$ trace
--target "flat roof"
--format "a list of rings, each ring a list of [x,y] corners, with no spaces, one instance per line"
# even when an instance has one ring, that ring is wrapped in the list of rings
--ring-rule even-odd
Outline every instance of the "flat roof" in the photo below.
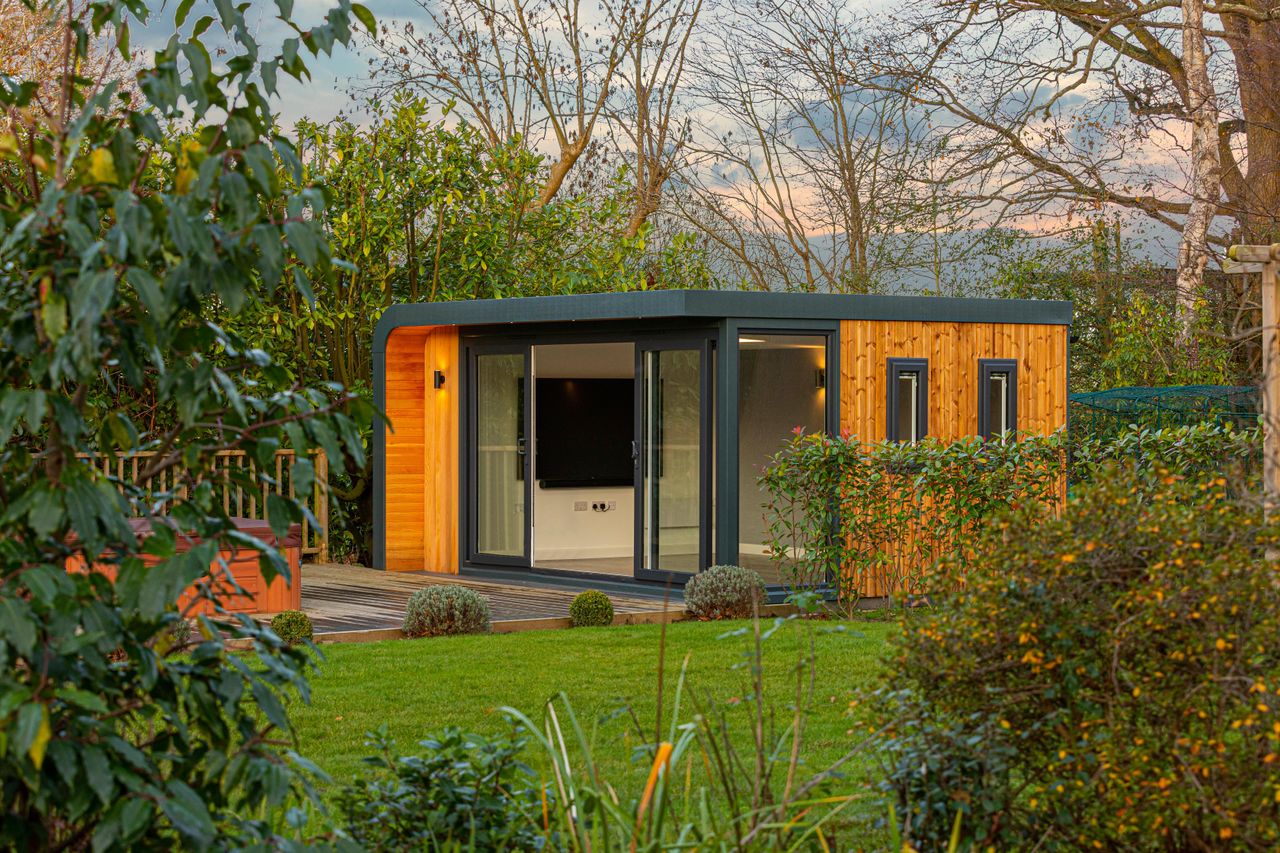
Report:
[[[382,351],[388,333],[394,328],[417,326],[480,326],[510,324],[632,319],[703,318],[854,320],[878,320],[1070,325],[1073,305],[1067,301],[953,297],[707,290],[659,290],[397,304],[389,306],[380,319],[375,330],[375,350]]]

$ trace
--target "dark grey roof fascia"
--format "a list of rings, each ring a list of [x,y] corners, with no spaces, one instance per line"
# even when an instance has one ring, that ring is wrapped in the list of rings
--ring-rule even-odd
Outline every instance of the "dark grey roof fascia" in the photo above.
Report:
[[[423,303],[402,303],[389,306],[376,325],[373,351],[383,353],[387,336],[393,328],[411,326],[467,326],[529,323],[690,317],[760,319],[878,320],[1070,325],[1073,305],[1066,301],[907,296],[691,290],[663,290]]]

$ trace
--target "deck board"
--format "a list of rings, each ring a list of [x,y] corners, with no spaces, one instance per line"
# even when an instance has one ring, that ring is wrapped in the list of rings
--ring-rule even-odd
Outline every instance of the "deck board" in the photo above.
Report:
[[[472,577],[418,572],[386,572],[360,566],[331,564],[306,564],[302,568],[301,607],[311,617],[316,633],[386,629],[401,627],[408,598],[414,591],[431,585],[456,584],[474,589],[488,598],[494,621],[568,616],[568,605],[579,591],[597,586],[585,578],[580,582],[548,581],[532,579],[526,584],[488,581]],[[624,596],[609,592],[616,613],[640,613],[662,609],[662,599],[649,595]]]

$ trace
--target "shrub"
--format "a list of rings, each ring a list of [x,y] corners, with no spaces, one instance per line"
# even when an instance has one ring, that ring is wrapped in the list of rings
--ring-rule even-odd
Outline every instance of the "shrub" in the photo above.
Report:
[[[1264,519],[1259,503],[1231,495],[1224,478],[1190,480],[1156,469],[1141,471],[1111,465],[1075,495],[1060,518],[1030,509],[1011,514],[978,535],[962,589],[936,610],[910,622],[896,642],[896,688],[909,690],[931,712],[909,746],[955,740],[947,730],[967,727],[975,752],[1011,749],[1007,764],[1020,792],[1014,799],[988,775],[968,773],[960,751],[921,788],[900,775],[890,777],[897,801],[916,803],[903,819],[912,841],[939,837],[950,825],[935,804],[949,800],[951,811],[971,812],[976,801],[996,805],[963,825],[970,841],[993,844],[990,827],[1001,826],[1001,847],[1168,849],[1274,849],[1280,842],[1280,777],[1269,769],[1280,750],[1280,704],[1274,695],[1280,683],[1280,566],[1265,555],[1280,542],[1280,528]],[[892,701],[883,707],[884,718],[892,722],[902,709]]]
[[[909,691],[887,692],[879,697],[882,709],[890,712],[893,727],[878,740],[876,754],[884,775],[879,787],[893,805],[900,837],[908,841],[912,849],[924,851],[949,850],[957,814],[961,813],[961,829],[976,849],[1018,849],[1020,838],[1015,828],[1005,824],[1016,791],[1011,771],[1016,751],[997,719],[977,713],[963,718],[947,718]]]
[[[490,608],[487,599],[476,591],[459,585],[448,584],[432,586],[415,591],[408,600],[403,629],[408,637],[424,637],[489,632],[491,625]]]
[[[569,614],[573,627],[607,626],[613,624],[614,610],[611,602],[607,595],[597,590],[586,590],[575,597],[569,606]]]
[[[342,3],[286,48],[259,41],[244,5],[223,4],[209,31],[151,18],[147,3],[100,0],[45,18],[45,3],[5,4],[35,10],[51,34],[48,66],[6,67],[0,109],[5,118],[0,169],[0,456],[0,849],[93,851],[282,848],[289,806],[315,799],[309,763],[294,755],[287,709],[307,693],[309,657],[251,621],[222,611],[207,589],[229,579],[223,567],[181,614],[173,611],[184,590],[207,575],[220,550],[243,547],[214,483],[259,495],[281,475],[270,462],[281,447],[296,453],[288,471],[298,497],[314,490],[310,449],[323,445],[334,468],[364,467],[363,438],[372,413],[335,385],[313,386],[276,364],[251,333],[241,338],[225,322],[251,304],[309,302],[315,286],[335,275],[320,192],[304,174],[298,151],[272,122],[276,75],[305,73],[309,57],[349,42],[361,9]],[[174,36],[135,71],[126,38],[128,26],[166,29]],[[197,645],[186,653],[168,654],[170,625],[203,604]],[[272,492],[264,509],[278,537],[306,511],[298,499]],[[258,564],[267,583],[289,567],[279,549],[262,544]],[[170,517],[140,543],[129,518]],[[67,571],[69,558],[104,567],[107,571]],[[218,462],[222,450],[243,454],[233,471]],[[134,106],[118,97],[117,76],[124,76]],[[281,5],[281,25],[293,28],[288,4]],[[88,68],[118,68],[122,74],[85,74]],[[178,530],[197,544],[179,550]],[[219,62],[201,61],[214,48]]]
[[[684,596],[686,608],[695,618],[711,620],[720,619],[749,618],[755,614],[757,606],[765,601],[765,586],[759,574],[749,569],[731,565],[717,565],[697,574],[685,585]]]
[[[307,614],[296,610],[290,610],[277,613],[270,622],[271,629],[278,637],[289,645],[296,645],[313,640],[314,632],[312,622]]]
[[[1071,460],[1071,475],[1073,483],[1083,483],[1093,478],[1096,471],[1115,462],[1141,471],[1157,465],[1182,476],[1201,477],[1220,473],[1230,475],[1230,481],[1244,486],[1256,480],[1261,472],[1263,435],[1260,427],[1242,429],[1229,422],[1224,423],[1208,422],[1172,428],[1155,429],[1133,425],[1116,433],[1101,437],[1072,435]]]
[[[398,756],[384,726],[368,741],[379,753],[364,760],[381,771],[373,778],[360,778],[340,792],[335,801],[347,835],[369,850],[538,850],[544,845],[539,825],[543,796],[529,768],[519,760],[526,743],[524,739],[488,739],[451,727],[420,742],[424,755]]]
[[[1015,504],[1057,504],[1061,498],[1065,467],[1064,436],[1024,436],[1017,441],[1000,442],[971,438],[949,442],[930,437],[915,443],[881,442],[865,443],[856,436],[796,433],[771,460],[759,481],[768,495],[764,514],[769,528],[767,547],[780,571],[797,587],[813,587],[836,579],[841,597],[848,605],[866,593],[896,597],[937,590],[936,566],[944,559],[963,558],[971,529]]]

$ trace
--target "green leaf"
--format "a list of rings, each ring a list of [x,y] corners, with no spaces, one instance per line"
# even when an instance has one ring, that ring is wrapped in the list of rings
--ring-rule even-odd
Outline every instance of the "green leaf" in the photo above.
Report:
[[[41,322],[45,333],[52,341],[56,342],[67,332],[68,323],[67,301],[61,294],[50,293],[41,307]]]
[[[101,696],[79,688],[71,687],[66,687],[57,689],[54,695],[60,699],[84,710],[100,714],[107,712],[107,706]]]
[[[175,26],[181,28],[185,22],[191,9],[194,4],[195,0],[180,0],[175,15]]]
[[[376,20],[374,16],[364,5],[357,3],[353,3],[351,9],[354,14],[365,27],[371,36],[376,36],[377,32]]]
[[[301,261],[309,267],[315,266],[319,260],[320,253],[318,237],[313,225],[306,222],[292,221],[286,223],[284,229],[290,246]]]
[[[83,745],[81,752],[81,760],[90,787],[104,805],[111,802],[114,784],[108,759],[100,747],[93,745]]]
[[[23,658],[30,658],[33,654],[37,635],[36,626],[29,606],[24,600],[8,595],[0,597],[0,634]]]
[[[303,297],[306,301],[309,308],[314,308],[316,301],[314,293],[307,275],[300,267],[293,267],[293,279],[295,288]]]
[[[268,520],[272,531],[278,540],[283,540],[288,533],[289,526],[295,521],[296,508],[289,500],[278,494],[272,493],[268,495],[267,506]]]
[[[215,839],[217,834],[216,829],[204,802],[186,783],[172,778],[166,785],[166,796],[159,799],[161,809],[177,831],[199,847],[205,847]]]
[[[14,745],[17,750],[27,755],[37,770],[41,769],[48,744],[52,737],[52,730],[47,706],[40,703],[31,703],[22,706],[18,712],[14,728]]]

